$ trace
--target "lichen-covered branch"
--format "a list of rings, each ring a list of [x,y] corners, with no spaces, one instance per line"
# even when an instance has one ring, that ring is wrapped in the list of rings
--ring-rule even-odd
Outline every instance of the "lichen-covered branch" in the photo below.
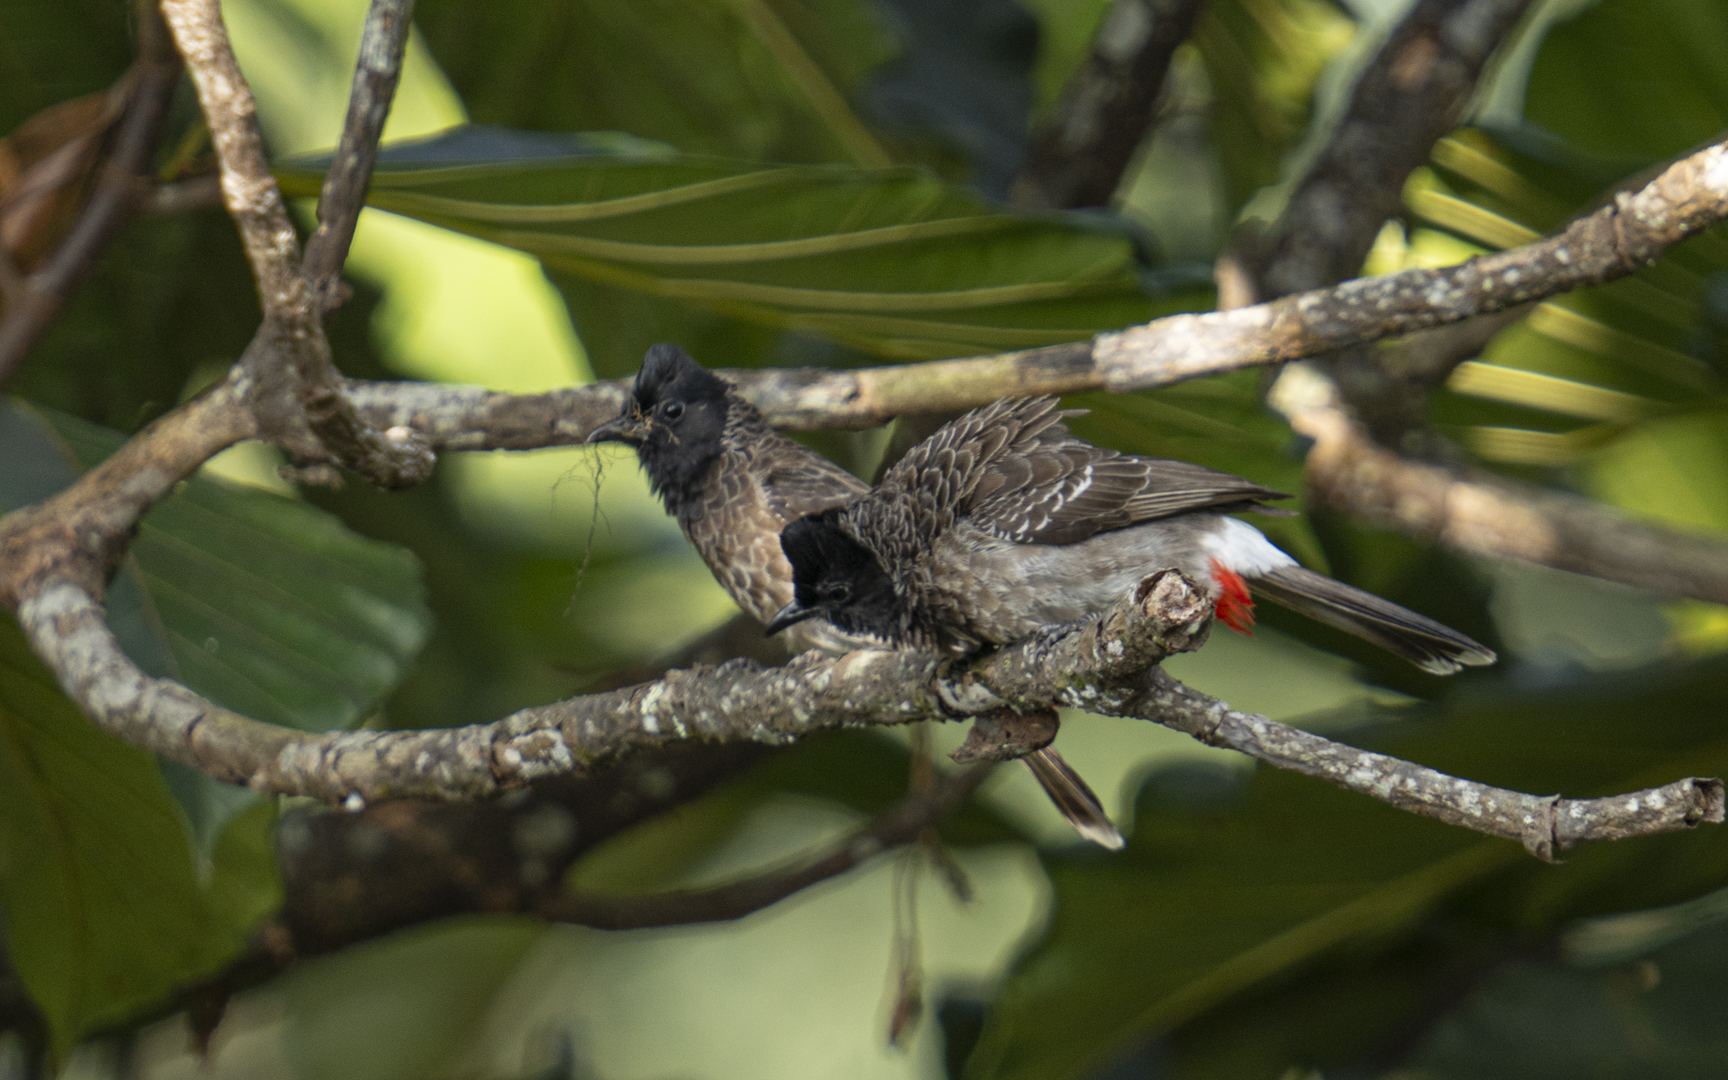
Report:
[[[842,726],[942,719],[1011,702],[1048,701],[1096,679],[1103,685],[1189,644],[1210,613],[1202,600],[1115,614],[1125,631],[1103,640],[1090,624],[1003,650],[954,680],[938,676],[936,658],[913,652],[862,652],[831,660],[808,654],[776,669],[737,659],[712,669],[674,670],[655,682],[520,711],[495,723],[456,729],[308,734],[256,721],[217,707],[172,680],[149,678],[125,656],[104,623],[102,609],[86,589],[64,580],[22,600],[17,609],[19,624],[70,695],[99,725],[128,741],[224,780],[269,793],[296,793],[335,802],[393,797],[472,798],[554,776],[581,775],[630,751],[691,740],[785,743],[812,732]],[[1145,603],[1166,604],[1163,592]]]
[[[1477,802],[1454,805],[1459,780],[1379,755],[1371,755],[1253,716],[1222,733],[1219,717],[1243,717],[1216,700],[1145,674],[1171,653],[1203,642],[1212,610],[1203,594],[1175,571],[1161,571],[1104,615],[1030,637],[955,671],[930,653],[856,652],[833,660],[807,654],[780,668],[764,670],[750,661],[731,661],[716,668],[675,671],[644,685],[528,709],[493,723],[450,730],[304,733],[250,719],[215,706],[174,681],[147,677],[121,652],[89,593],[70,583],[55,584],[18,605],[19,624],[70,695],[99,725],[128,741],[222,779],[268,793],[291,793],[354,806],[387,797],[473,799],[542,779],[582,775],[633,750],[699,740],[783,743],[829,728],[972,716],[1008,705],[1023,711],[1060,704],[1150,719],[1432,816],[1496,835],[1508,835],[1504,807],[1525,807],[1532,797],[1473,784]],[[1723,819],[1719,781],[1695,781],[1702,802],[1669,800],[1667,813],[1628,820],[1592,803],[1564,842],[1670,830]],[[1334,762],[1357,761],[1355,770],[1340,772]]]
[[[1158,670],[1138,707],[1141,714],[1211,745],[1238,750],[1270,765],[1322,779],[1417,814],[1520,842],[1536,857],[1553,862],[1557,853],[1584,841],[1614,839],[1686,829],[1703,822],[1722,823],[1725,810],[1724,785],[1720,779],[1691,777],[1639,792],[1594,799],[1568,799],[1515,792],[1451,776],[1383,754],[1360,750],[1251,714],[1239,712],[1217,700],[1194,691]]]
[[[971,408],[1003,396],[1149,388],[1244,368],[1280,363],[1472,318],[1629,275],[1677,243],[1728,216],[1728,144],[1718,144],[1679,161],[1636,193],[1626,193],[1554,237],[1445,268],[1417,269],[1362,279],[1229,311],[1175,315],[1078,343],[997,355],[853,370],[783,369],[726,372],[776,426],[797,429],[864,427],[907,413]],[[616,382],[537,395],[507,395],[474,388],[350,382],[350,394],[374,425],[408,425],[444,449],[525,448],[579,443],[593,425],[615,414],[625,390]]]

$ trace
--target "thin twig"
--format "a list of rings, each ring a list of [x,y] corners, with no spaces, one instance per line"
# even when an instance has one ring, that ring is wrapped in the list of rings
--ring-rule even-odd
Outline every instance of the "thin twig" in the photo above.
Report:
[[[1020,170],[1011,186],[1011,200],[1017,208],[1033,210],[1107,206],[1152,123],[1154,108],[1177,47],[1187,39],[1204,0],[1115,0],[1095,35],[1087,62],[1071,77],[1053,116],[1034,134]]]
[[[140,4],[139,56],[126,76],[128,100],[118,125],[116,138],[87,204],[45,267],[10,288],[0,326],[0,387],[5,386],[93,269],[101,255],[135,213],[179,75],[180,63],[152,6]]]
[[[362,34],[343,133],[322,187],[318,210],[319,226],[307,242],[302,267],[313,293],[326,311],[335,306],[336,287],[370,183],[380,139],[398,81],[411,27],[413,0],[372,0]]]
[[[1685,830],[1704,822],[1721,823],[1725,816],[1725,792],[1721,779],[1688,777],[1656,788],[1602,798],[1577,800],[1525,794],[1458,778],[1387,755],[1356,749],[1257,715],[1238,712],[1156,670],[1142,707],[1146,717],[1212,745],[1238,750],[1274,766],[1325,780],[1349,791],[1366,794],[1404,810],[1491,835],[1520,841],[1531,854],[1548,862],[1577,843]]]
[[[884,852],[916,841],[924,831],[959,808],[991,772],[995,764],[987,761],[938,778],[928,789],[914,792],[817,858],[710,889],[671,892],[641,896],[609,896],[592,893],[567,892],[545,899],[533,912],[549,920],[617,930],[734,920],[766,907],[820,881],[835,877]]]

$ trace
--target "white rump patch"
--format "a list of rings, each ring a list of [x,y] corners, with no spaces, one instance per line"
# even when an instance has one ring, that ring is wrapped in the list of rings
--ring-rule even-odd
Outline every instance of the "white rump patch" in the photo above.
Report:
[[[1275,546],[1257,529],[1240,519],[1226,517],[1221,519],[1223,526],[1216,531],[1202,534],[1201,547],[1230,570],[1246,577],[1260,576],[1281,568],[1297,565],[1296,560]]]

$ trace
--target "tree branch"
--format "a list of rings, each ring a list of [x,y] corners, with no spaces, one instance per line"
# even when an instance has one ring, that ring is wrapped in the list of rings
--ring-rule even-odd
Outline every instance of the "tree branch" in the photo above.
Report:
[[[1115,0],[1098,29],[1086,64],[1068,80],[1054,115],[1035,133],[1022,166],[1011,187],[1011,202],[1020,209],[1038,210],[1107,206],[1132,158],[1152,124],[1153,112],[1176,48],[1188,37],[1203,0]]]
[[[1527,311],[1526,304],[1406,338],[1397,350],[1346,349],[1330,365],[1339,382],[1312,364],[1294,365],[1284,371],[1268,400],[1300,433],[1316,441],[1306,458],[1307,485],[1320,502],[1464,553],[1512,558],[1678,595],[1728,604],[1728,543],[1630,520],[1595,502],[1507,480],[1460,464],[1425,463],[1400,456],[1381,445],[1408,446],[1426,429],[1427,394],[1462,360],[1477,354],[1493,335]],[[1384,221],[1396,212],[1404,179],[1430,155],[1433,144],[1455,124],[1489,55],[1528,6],[1520,0],[1421,0],[1365,73],[1328,147],[1289,205],[1264,278],[1266,293],[1313,287],[1355,274]],[[1622,192],[1606,206],[1572,224],[1564,236],[1644,193]],[[1620,243],[1611,231],[1604,242]]]
[[[1728,216],[1728,144],[1719,144],[1678,161],[1637,193],[1627,193],[1552,238],[1439,269],[1415,269],[1363,279],[1230,311],[1175,315],[1077,343],[982,357],[849,370],[783,369],[725,372],[776,426],[794,429],[864,427],[907,413],[970,408],[1007,395],[1139,390],[1256,366],[1272,365],[1498,312],[1577,288],[1623,278],[1648,264],[1668,248]],[[467,450],[576,444],[593,425],[616,414],[626,391],[621,381],[534,395],[513,396],[467,387],[349,382],[350,393],[373,423],[411,426],[440,448]]]
[[[180,63],[153,8],[143,3],[139,23],[139,56],[123,80],[127,102],[117,125],[117,136],[87,204],[45,267],[14,283],[8,293],[0,328],[0,388],[7,383],[92,270],[103,253],[136,212],[180,72]]]
[[[1314,440],[1305,465],[1309,488],[1322,503],[1468,555],[1510,558],[1601,578],[1657,592],[1728,604],[1728,543],[1707,536],[1687,534],[1629,518],[1596,502],[1503,478],[1479,469],[1414,461],[1382,448],[1339,404],[1334,383],[1307,365],[1286,369],[1270,399],[1298,432]]]
[[[1105,615],[1033,635],[953,672],[931,653],[857,652],[832,660],[808,654],[770,671],[742,659],[711,669],[675,671],[652,683],[527,709],[493,723],[458,729],[310,734],[255,721],[215,706],[176,682],[147,677],[119,650],[94,599],[74,584],[56,584],[18,605],[19,624],[74,700],[100,726],[136,745],[263,793],[292,793],[350,805],[390,796],[470,800],[554,776],[582,776],[632,750],[696,740],[785,743],[822,729],[972,716],[1005,706],[1024,713],[1058,704],[1104,714],[1153,719],[1288,767],[1296,767],[1402,807],[1496,835],[1506,835],[1503,807],[1528,805],[1526,796],[1478,785],[1479,805],[1449,801],[1460,781],[1375,755],[1372,759],[1409,781],[1389,786],[1368,764],[1370,756],[1261,718],[1220,735],[1219,716],[1243,716],[1205,695],[1172,696],[1174,683],[1154,682],[1149,696],[1145,673],[1171,653],[1199,647],[1210,627],[1211,601],[1179,574],[1161,570]],[[1720,783],[1697,781],[1698,798],[1637,803],[1663,812],[1633,821],[1590,807],[1583,831],[1563,835],[1565,843],[1684,828],[1721,817]],[[1350,758],[1364,764],[1343,774],[1330,763]]]
[[[1427,161],[1434,143],[1456,127],[1490,57],[1531,4],[1531,0],[1419,0],[1358,80],[1349,109],[1290,200],[1260,277],[1270,297],[1319,288],[1357,275],[1382,224],[1399,213],[1403,182],[1414,169]]]
[[[399,489],[419,482],[431,473],[432,452],[406,428],[380,434],[363,422],[347,400],[322,327],[323,306],[300,264],[297,238],[281,195],[269,170],[255,118],[256,105],[232,53],[217,0],[162,0],[162,11],[194,81],[220,165],[223,201],[237,225],[257,282],[265,319],[241,363],[251,377],[246,401],[264,433],[299,458],[316,461],[332,457],[383,489]],[[340,206],[361,197],[370,174],[355,167],[344,170],[340,183],[359,186],[363,191],[337,190]],[[350,112],[350,122],[364,128],[374,117],[375,103]],[[336,250],[320,258],[339,267],[347,237],[331,234]],[[363,51],[360,62],[364,69],[380,59]],[[369,77],[357,81],[369,91],[377,88]],[[345,131],[344,146],[354,147]]]
[[[335,307],[336,287],[370,183],[380,139],[398,81],[412,22],[413,0],[372,0],[363,29],[343,134],[322,187],[318,209],[319,226],[307,242],[302,269],[325,311]]]
[[[1656,788],[1604,798],[1576,800],[1519,793],[1457,778],[1383,754],[1355,749],[1254,714],[1241,713],[1154,670],[1146,696],[1138,706],[1147,717],[1211,745],[1237,750],[1275,766],[1321,779],[1345,789],[1370,796],[1410,812],[1498,837],[1519,840],[1533,856],[1553,862],[1557,853],[1585,841],[1618,839],[1688,829],[1704,822],[1723,823],[1725,815],[1724,785],[1720,779],[1688,777]]]

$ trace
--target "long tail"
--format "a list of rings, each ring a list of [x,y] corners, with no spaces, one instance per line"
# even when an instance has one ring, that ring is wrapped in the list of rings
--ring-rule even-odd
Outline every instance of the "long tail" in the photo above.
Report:
[[[1495,653],[1466,636],[1424,616],[1366,592],[1301,567],[1284,567],[1247,580],[1252,590],[1270,600],[1369,641],[1407,659],[1428,672],[1443,675],[1455,673],[1463,667],[1492,664],[1496,659]]]
[[[1082,836],[1110,850],[1121,850],[1125,845],[1125,840],[1109,818],[1096,795],[1089,786],[1051,745],[1021,758],[1059,810]]]

